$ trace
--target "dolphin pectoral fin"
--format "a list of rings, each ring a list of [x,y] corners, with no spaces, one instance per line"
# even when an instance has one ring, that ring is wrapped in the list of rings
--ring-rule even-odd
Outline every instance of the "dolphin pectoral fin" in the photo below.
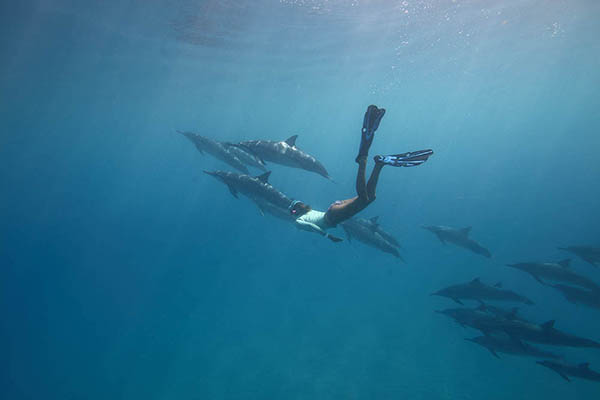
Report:
[[[464,305],[464,303],[460,301],[460,300],[456,298],[453,298],[451,299],[460,305]]]
[[[264,210],[260,204],[259,203],[255,203],[257,206],[261,215],[262,216],[264,217],[265,215]]]
[[[488,349],[493,356],[499,359],[500,359],[500,358],[496,351],[490,348],[488,348]]]
[[[555,320],[549,320],[541,325],[541,327],[545,330],[554,328]]]
[[[556,371],[560,376],[568,382],[570,383],[571,381],[570,379],[566,374]]]
[[[298,136],[299,135],[294,135],[285,140],[285,143],[292,147],[295,147],[295,143]]]
[[[436,235],[438,238],[442,243],[442,244],[446,245],[446,241],[441,237],[442,236],[436,233]]]
[[[541,284],[547,286],[547,285],[543,280],[542,281],[540,277],[532,273],[531,276],[537,281]]]
[[[238,192],[230,185],[228,185],[228,188],[231,194],[237,199],[239,199],[238,194]]]

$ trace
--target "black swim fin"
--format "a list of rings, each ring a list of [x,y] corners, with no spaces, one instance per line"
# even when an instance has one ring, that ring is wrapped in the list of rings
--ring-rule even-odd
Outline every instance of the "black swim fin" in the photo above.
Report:
[[[429,157],[433,154],[433,150],[427,149],[428,150],[423,150],[393,155],[382,156],[380,155],[374,156],[375,163],[389,165],[397,167],[412,167],[420,165],[427,161]]]
[[[373,140],[374,134],[378,127],[381,120],[385,113],[385,109],[376,107],[375,105],[370,105],[367,110],[364,116],[363,127],[361,133],[361,142],[358,155],[356,159],[357,163],[361,158],[365,158],[368,156],[368,152]]]

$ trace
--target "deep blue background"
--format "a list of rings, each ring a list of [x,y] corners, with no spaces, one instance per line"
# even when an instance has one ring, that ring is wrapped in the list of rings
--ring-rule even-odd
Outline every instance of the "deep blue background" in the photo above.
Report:
[[[506,356],[500,361],[462,338],[476,336],[432,311],[454,304],[427,295],[443,286],[480,277],[488,283],[500,281],[537,302],[521,312],[539,322],[556,318],[558,328],[600,341],[599,312],[568,304],[561,295],[502,265],[523,260],[554,261],[568,256],[555,247],[571,244],[599,244],[600,106],[600,5],[593,1],[272,1],[138,1],[110,2],[54,0],[0,5],[0,311],[1,397],[8,399],[71,398],[75,399],[138,398],[406,398],[419,399],[593,398],[600,395],[599,383],[580,381],[569,384],[531,360]],[[437,154],[422,168],[383,171],[376,202],[360,216],[380,215],[382,225],[401,239],[407,264],[356,243],[335,244],[264,216],[247,199],[234,200],[225,187],[200,172],[227,166],[198,153],[175,129],[191,130],[220,140],[265,139],[281,140],[299,133],[298,145],[324,162],[337,185],[311,173],[273,165],[272,184],[322,210],[335,200],[352,196],[358,135],[365,107],[372,102],[388,109],[373,146],[373,154],[433,147]],[[472,236],[492,250],[491,261],[440,242],[419,225],[473,226]],[[600,369],[600,351],[565,349],[568,357]],[[576,259],[572,268],[600,281],[600,271]]]

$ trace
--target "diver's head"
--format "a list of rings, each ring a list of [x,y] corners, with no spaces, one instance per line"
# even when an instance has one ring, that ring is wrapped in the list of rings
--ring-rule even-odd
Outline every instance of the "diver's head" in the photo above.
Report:
[[[299,217],[305,214],[309,211],[311,210],[310,206],[298,200],[293,200],[289,207],[289,208],[291,215],[295,217]]]

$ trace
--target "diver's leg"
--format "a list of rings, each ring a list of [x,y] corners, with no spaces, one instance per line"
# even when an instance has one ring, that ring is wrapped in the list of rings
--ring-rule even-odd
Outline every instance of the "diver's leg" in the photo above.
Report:
[[[376,188],[381,170],[385,164],[381,163],[376,163],[374,167],[368,182],[367,185],[367,193],[369,202],[373,202],[376,197]]]
[[[374,134],[377,129],[382,118],[385,113],[385,109],[381,109],[374,105],[370,105],[365,112],[361,134],[361,141],[358,155],[355,160],[358,164],[358,168],[356,180],[356,187],[357,197],[337,202],[331,205],[326,214],[326,218],[331,225],[336,225],[341,222],[352,217],[366,207],[370,202],[366,180],[366,168],[368,152],[373,140]]]
[[[334,226],[352,217],[361,211],[370,203],[366,197],[360,199],[358,196],[353,198],[336,202],[330,206],[326,213],[325,218],[330,225]]]
[[[368,200],[367,188],[366,181],[366,173],[367,157],[361,157],[356,160],[357,164],[358,162],[358,167],[356,179],[356,191],[358,198],[365,199],[363,200]]]

